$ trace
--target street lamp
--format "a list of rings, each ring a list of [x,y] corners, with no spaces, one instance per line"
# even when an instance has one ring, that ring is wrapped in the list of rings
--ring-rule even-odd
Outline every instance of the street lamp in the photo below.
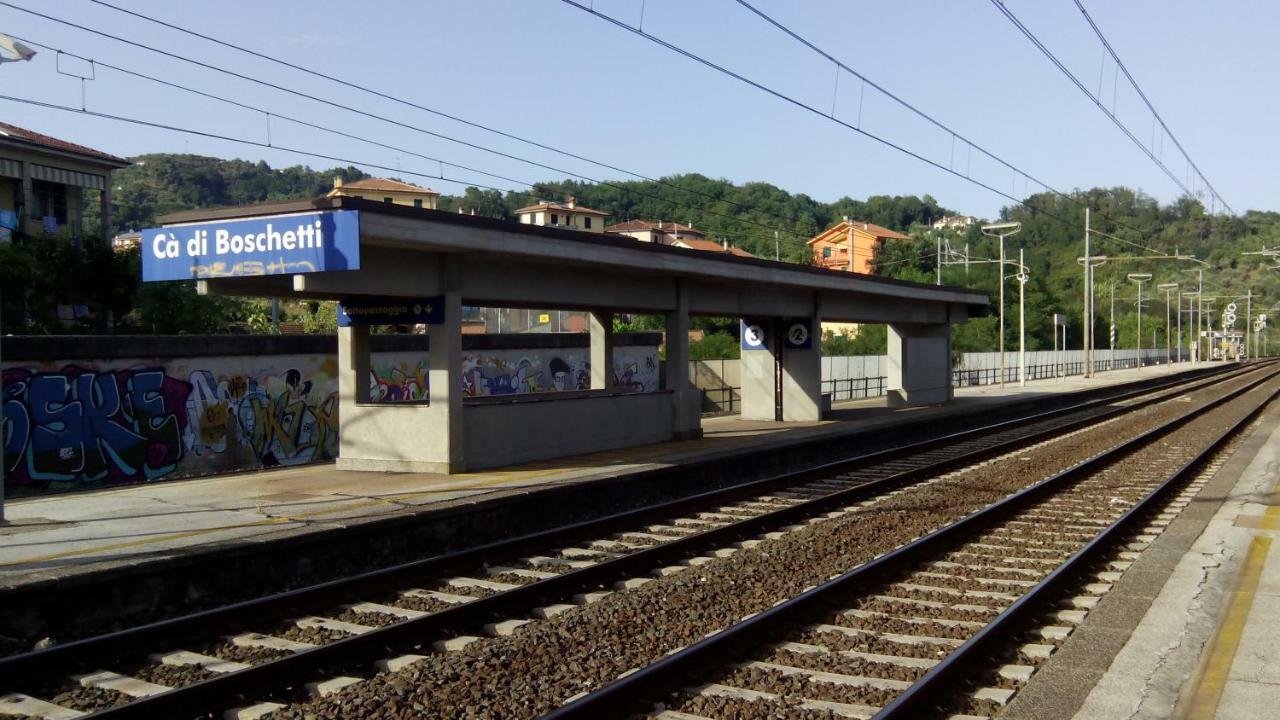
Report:
[[[1149,273],[1131,273],[1127,275],[1129,280],[1135,282],[1138,288],[1137,303],[1137,335],[1136,339],[1137,353],[1137,367],[1140,369],[1143,365],[1141,341],[1142,337],[1141,319],[1142,299],[1142,283],[1151,280],[1153,274]]]
[[[982,226],[980,231],[985,235],[999,238],[999,344],[1000,366],[1000,386],[1005,386],[1004,317],[1004,288],[1005,282],[1004,269],[1006,262],[1004,243],[1006,237],[1013,235],[1019,232],[1021,228],[1021,222],[1006,222]]]
[[[1166,294],[1166,363],[1171,365],[1172,362],[1170,333],[1171,327],[1171,320],[1170,305],[1172,297],[1172,291],[1179,287],[1177,283],[1169,282],[1157,286],[1158,289],[1165,290]]]

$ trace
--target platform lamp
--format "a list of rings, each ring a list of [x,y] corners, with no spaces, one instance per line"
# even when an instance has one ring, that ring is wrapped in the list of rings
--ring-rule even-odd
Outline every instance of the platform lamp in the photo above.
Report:
[[[1005,327],[1004,316],[1004,289],[1005,281],[1004,270],[1006,262],[1004,243],[1006,237],[1016,234],[1021,230],[1021,222],[1006,222],[982,226],[980,230],[985,235],[999,238],[999,346],[1000,386],[1005,386],[1005,370],[1004,331]]]
[[[0,65],[28,61],[37,54],[35,50],[12,38],[0,32],[0,57]],[[3,418],[0,416],[0,525],[5,524],[4,499],[4,467]],[[0,377],[0,398],[3,398],[3,381]]]
[[[1163,289],[1166,293],[1166,363],[1170,365],[1170,370],[1172,369],[1171,336],[1171,308],[1172,292],[1179,287],[1178,283],[1170,282],[1157,285],[1157,289]]]
[[[1141,341],[1142,337],[1141,317],[1142,301],[1142,283],[1150,281],[1152,277],[1152,273],[1131,273],[1126,276],[1129,280],[1136,283],[1138,288],[1137,299],[1137,331],[1136,336],[1137,358],[1137,367],[1140,369],[1143,365]]]

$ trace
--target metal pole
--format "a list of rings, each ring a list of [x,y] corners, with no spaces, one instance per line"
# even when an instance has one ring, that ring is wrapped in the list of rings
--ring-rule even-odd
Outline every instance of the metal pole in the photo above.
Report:
[[[1000,384],[1002,388],[1005,384],[1005,359],[1004,336],[1005,329],[1004,314],[1005,299],[1004,294],[1004,276],[1005,260],[1004,237],[1001,234],[999,244],[999,302],[1000,306],[999,319]]]
[[[936,284],[940,286],[941,284],[942,258],[942,239],[940,234],[937,237],[936,264]]]
[[[779,231],[775,230],[775,261],[780,261],[780,248]]]
[[[1179,289],[1178,297],[1179,301],[1177,316],[1177,339],[1179,350],[1178,361],[1181,362],[1181,355],[1183,347],[1183,342],[1181,318],[1182,302],[1182,293]]]
[[[1111,289],[1110,316],[1110,330],[1109,341],[1110,355],[1108,363],[1109,369],[1114,370],[1115,360],[1116,340],[1115,317],[1115,286],[1114,283]]]
[[[1200,350],[1200,327],[1204,323],[1203,300],[1203,270],[1201,267],[1198,271],[1197,315],[1196,334],[1197,345],[1196,352],[1197,358],[1201,358],[1202,354]]]
[[[1172,364],[1171,343],[1171,290],[1166,288],[1166,364]]]
[[[1025,346],[1025,328],[1024,305],[1026,275],[1024,262],[1024,251],[1020,247],[1019,260],[1019,323],[1020,327],[1019,344],[1019,381],[1020,387],[1025,387],[1026,381]]]
[[[1250,348],[1252,347],[1250,341],[1250,335],[1252,331],[1251,292],[1251,288],[1247,288],[1247,295],[1246,318],[1246,327],[1244,335],[1245,341],[1245,357],[1247,361],[1250,357]]]
[[[1142,360],[1141,345],[1142,329],[1141,320],[1142,298],[1142,281],[1138,279],[1137,284],[1138,288],[1137,311],[1137,349],[1138,353],[1137,362],[1138,367],[1141,368],[1143,364]]]
[[[1083,315],[1083,326],[1082,339],[1084,364],[1084,378],[1092,377],[1092,367],[1090,347],[1091,307],[1092,298],[1091,285],[1090,228],[1090,207],[1085,207],[1085,226],[1084,241],[1085,245],[1083,287],[1084,294]]]

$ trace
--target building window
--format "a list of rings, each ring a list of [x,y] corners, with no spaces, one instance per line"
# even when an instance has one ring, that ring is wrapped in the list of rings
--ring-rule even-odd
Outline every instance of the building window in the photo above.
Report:
[[[68,221],[68,201],[67,186],[55,183],[37,180],[33,181],[34,208],[30,215],[38,220],[47,217],[52,218],[58,226],[65,225]]]
[[[391,204],[395,203],[392,197],[384,197],[383,199],[384,203]]]
[[[550,215],[550,225],[554,225],[558,224],[558,215],[554,213]]]
[[[420,198],[415,198],[413,201],[413,206],[419,209],[423,207],[423,200]]]
[[[592,225],[592,218],[588,217],[584,217],[584,228],[591,229]]]
[[[830,258],[832,255],[832,247],[824,247],[822,250],[822,258]]]

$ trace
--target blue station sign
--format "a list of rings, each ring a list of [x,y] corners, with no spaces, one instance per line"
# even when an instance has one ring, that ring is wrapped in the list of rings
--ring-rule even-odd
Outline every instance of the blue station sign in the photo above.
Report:
[[[769,349],[767,333],[767,320],[762,319],[744,318],[740,320],[740,348],[745,351],[764,350]]]
[[[427,298],[383,297],[385,298],[364,298],[339,302],[337,313],[337,323],[339,327],[403,324],[441,324],[444,319],[443,303],[441,297]]]
[[[359,212],[354,210],[339,210],[181,225],[143,230],[141,235],[142,275],[144,281],[182,280],[308,273],[359,269]]]

